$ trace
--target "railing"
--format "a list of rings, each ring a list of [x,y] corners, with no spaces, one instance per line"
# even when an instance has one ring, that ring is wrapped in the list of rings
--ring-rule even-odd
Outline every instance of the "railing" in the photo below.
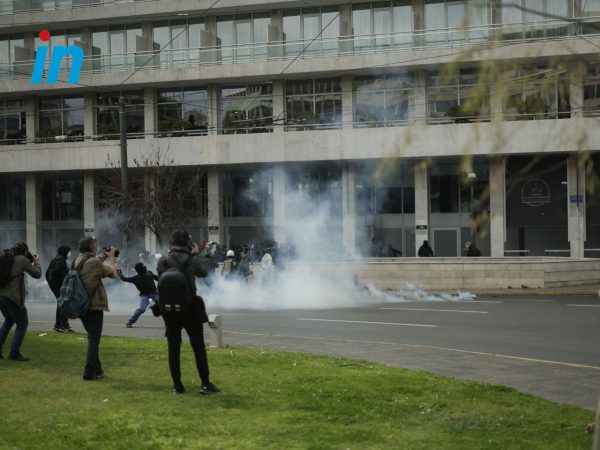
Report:
[[[546,256],[550,256],[553,254],[558,254],[559,257],[560,255],[561,254],[566,254],[565,256],[569,257],[570,255],[570,250],[568,249],[547,249],[545,250],[544,251]]]
[[[519,256],[529,256],[529,250],[504,250],[505,255],[506,253],[513,254],[513,253],[518,255]]]
[[[96,7],[127,3],[148,2],[155,2],[160,0],[76,0],[64,2],[64,0],[56,1],[51,1],[45,0],[41,2],[38,0],[0,0],[0,15],[7,15],[19,13],[28,13],[40,11],[46,11],[72,9],[77,9],[89,7]]]
[[[532,24],[500,25],[454,29],[408,32],[361,36],[351,36],[310,40],[253,43],[230,46],[155,50],[106,55],[89,55],[84,58],[82,73],[105,73],[119,71],[130,71],[141,68],[148,69],[167,69],[193,67],[209,65],[250,63],[270,60],[307,59],[323,57],[408,51],[423,48],[459,48],[491,42],[493,38],[497,44],[571,38],[579,38],[576,34],[584,24],[574,24],[570,22],[546,21]],[[23,60],[0,64],[0,78],[16,79],[31,76],[34,60]],[[70,69],[69,64],[61,64],[63,74]],[[580,20],[592,22],[600,21],[599,17]],[[596,34],[600,34],[600,30],[594,30]],[[555,33],[557,29],[564,32]]]

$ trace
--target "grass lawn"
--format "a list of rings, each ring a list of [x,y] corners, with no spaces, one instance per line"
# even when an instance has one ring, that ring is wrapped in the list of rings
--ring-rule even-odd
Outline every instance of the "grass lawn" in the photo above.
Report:
[[[557,404],[507,388],[457,380],[368,362],[249,348],[227,348],[208,351],[212,381],[224,391],[217,396],[201,396],[191,348],[185,342],[182,349],[182,372],[187,394],[172,395],[165,341],[102,337],[101,355],[106,380],[88,382],[81,379],[87,342],[81,334],[48,334],[28,333],[22,352],[32,360],[26,363],[0,360],[0,448],[43,449],[161,449],[165,448],[256,449],[420,449],[590,449],[593,439],[583,432],[584,425],[594,419],[591,411]]]

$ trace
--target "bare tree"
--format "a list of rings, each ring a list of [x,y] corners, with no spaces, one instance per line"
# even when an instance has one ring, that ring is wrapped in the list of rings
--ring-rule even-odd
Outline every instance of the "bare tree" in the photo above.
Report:
[[[199,169],[186,171],[174,166],[174,159],[170,155],[170,147],[163,148],[162,141],[144,147],[145,151],[139,159],[134,159],[134,166],[129,169],[128,192],[122,192],[121,183],[120,162],[107,155],[105,164],[108,169],[98,184],[99,192],[107,210],[116,218],[119,230],[127,235],[131,235],[141,229],[148,230],[156,236],[157,244],[162,246],[165,238],[173,229],[184,226],[197,226],[206,214],[206,172]]]

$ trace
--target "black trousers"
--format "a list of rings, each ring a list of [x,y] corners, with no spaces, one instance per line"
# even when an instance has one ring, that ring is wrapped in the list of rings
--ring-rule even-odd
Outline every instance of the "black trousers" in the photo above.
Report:
[[[98,375],[103,373],[102,367],[99,358],[99,348],[103,325],[103,311],[99,310],[89,310],[81,319],[83,325],[88,335],[88,344],[86,360],[86,365],[84,371],[84,376],[90,376]]]
[[[67,317],[62,314],[61,313],[57,303],[56,313],[55,320],[55,324],[54,326],[58,328],[69,328],[69,324],[68,317]],[[51,288],[52,291],[57,300],[60,296],[60,289],[56,290],[58,289]]]
[[[184,328],[189,337],[190,343],[194,352],[198,372],[203,385],[209,384],[209,370],[203,332],[203,323],[198,313],[191,313],[193,314],[163,316],[166,329],[165,335],[168,342],[168,346],[169,366],[174,385],[182,385],[181,379],[180,358],[180,350],[182,339],[181,332]]]

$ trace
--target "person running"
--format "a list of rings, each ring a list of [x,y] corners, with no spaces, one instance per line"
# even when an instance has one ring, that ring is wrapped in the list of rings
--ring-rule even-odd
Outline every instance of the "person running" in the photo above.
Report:
[[[147,270],[147,268],[144,263],[139,262],[134,266],[137,275],[130,277],[125,277],[120,269],[118,271],[118,276],[122,281],[131,283],[135,285],[139,292],[140,304],[129,320],[126,325],[127,328],[132,328],[134,324],[147,309],[151,301],[156,303],[158,300],[158,296],[155,281],[158,281],[158,276]]]

